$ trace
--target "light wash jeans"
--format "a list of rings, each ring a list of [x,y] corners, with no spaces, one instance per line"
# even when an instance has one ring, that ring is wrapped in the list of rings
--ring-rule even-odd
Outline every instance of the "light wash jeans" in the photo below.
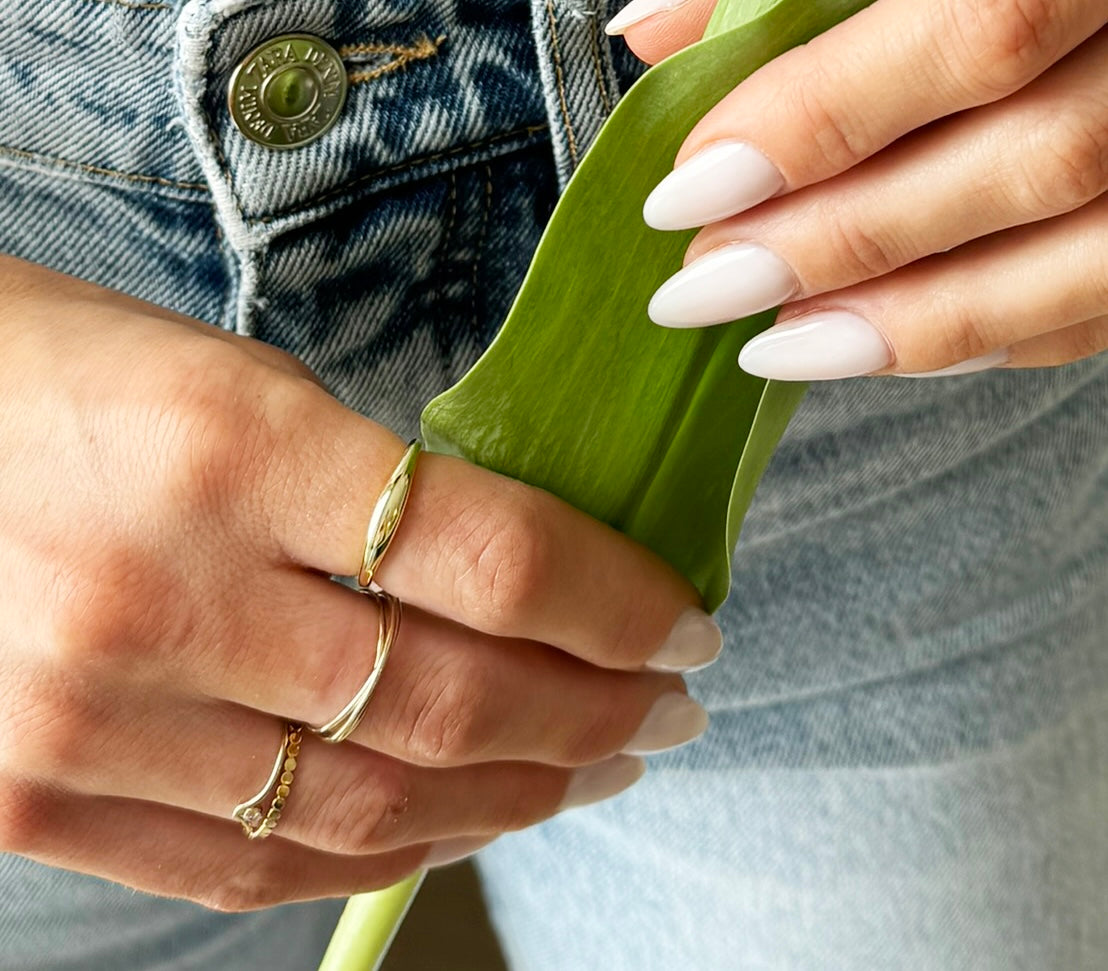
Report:
[[[1108,357],[1065,368],[930,381],[858,380],[813,387],[757,493],[735,564],[735,590],[719,615],[728,639],[722,661],[689,680],[714,717],[703,741],[653,760],[648,776],[626,796],[501,840],[479,858],[495,923],[518,971],[702,971],[911,969],[915,971],[1104,971],[1108,950]],[[421,404],[464,372],[502,321],[560,187],[634,71],[626,52],[599,32],[606,10],[571,0],[287,0],[6,0],[0,4],[0,248],[278,344],[306,359],[342,400],[405,434],[414,433]],[[12,858],[0,858],[0,967],[6,971],[313,968],[338,911],[334,902],[227,917]],[[384,64],[364,48],[443,37],[435,55],[356,86],[333,134],[297,152],[272,153],[242,139],[228,121],[223,92],[231,69],[257,43],[288,30],[316,33],[347,49],[351,71]]]

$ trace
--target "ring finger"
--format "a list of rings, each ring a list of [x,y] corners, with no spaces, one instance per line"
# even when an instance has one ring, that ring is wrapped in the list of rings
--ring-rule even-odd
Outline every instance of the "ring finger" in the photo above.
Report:
[[[410,765],[353,744],[330,745],[305,732],[278,827],[279,836],[330,853],[361,856],[464,836],[493,837],[540,821],[563,809],[609,797],[631,785],[645,771],[642,759],[624,755],[575,770],[516,761],[437,769]],[[57,684],[52,690],[60,714],[19,741],[25,757],[34,759],[43,779],[85,794],[145,800],[223,819],[232,829],[231,810],[250,799],[265,782],[281,743],[281,721],[234,705],[185,699],[153,704],[140,691],[121,697],[115,688],[103,704],[85,688]]]

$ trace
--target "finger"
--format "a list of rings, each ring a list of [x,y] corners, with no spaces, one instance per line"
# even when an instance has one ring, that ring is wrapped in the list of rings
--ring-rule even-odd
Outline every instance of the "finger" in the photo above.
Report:
[[[288,902],[350,895],[390,886],[420,867],[434,848],[415,846],[374,856],[350,856],[324,853],[274,835],[265,840],[246,840],[238,824],[148,802],[108,797],[92,797],[47,789],[14,779],[0,787],[0,849],[50,865],[91,874],[155,895],[186,899],[216,910],[234,912],[258,909]]]
[[[1007,360],[1004,366],[1010,368],[1053,367],[1090,357],[1108,349],[1108,314],[1018,343],[1008,349]]]
[[[643,212],[648,224],[663,230],[700,226],[747,209],[770,197],[827,179],[848,169],[901,136],[939,118],[1005,97],[1018,90],[1103,26],[1108,18],[1101,0],[1000,0],[985,4],[961,0],[945,0],[921,5],[912,0],[880,0],[807,44],[786,53],[750,76],[699,121],[677,155],[677,169],[652,192]]]
[[[701,231],[688,250],[689,265],[664,284],[649,305],[652,319],[667,326],[700,326],[738,319],[794,299],[837,290],[996,231],[1072,211],[1108,190],[1108,79],[1102,67],[1108,60],[1108,31],[1103,31],[1017,94],[997,104],[973,110],[918,132],[838,177],[781,198]]]
[[[625,672],[596,668],[560,651],[532,641],[490,637],[411,607],[405,607],[396,639],[363,721],[351,739],[385,754],[419,764],[439,766],[520,759],[570,767],[600,761],[632,745],[636,751],[670,747],[698,736],[706,724],[702,709],[685,696],[681,679],[675,675]],[[200,695],[217,697],[312,725],[323,725],[342,709],[366,679],[373,664],[378,636],[378,607],[368,598],[321,578],[291,573],[272,584],[273,600],[254,623],[245,622],[224,639],[228,645],[181,669],[177,682]]]
[[[633,52],[647,64],[654,64],[675,52],[700,40],[716,5],[716,0],[631,0],[606,25],[605,32],[611,36],[622,35]]]
[[[375,579],[386,589],[408,603],[490,634],[541,641],[600,665],[633,669],[647,664],[674,670],[705,664],[717,655],[722,640],[707,615],[687,609],[700,602],[696,591],[667,564],[631,540],[542,491],[446,456],[422,455],[419,460],[407,509]],[[280,556],[330,574],[352,575],[359,567],[370,511],[403,450],[392,436],[319,393],[271,398],[268,422],[276,428],[296,428],[296,433],[260,472],[264,480],[253,492],[269,504],[261,519]]]
[[[739,364],[751,373],[787,380],[831,379],[870,373],[960,373],[1004,362],[1011,345],[1099,317],[1108,311],[1108,196],[1102,196],[1077,211],[1029,226],[999,233],[852,288],[786,307],[787,318],[744,346]]]
[[[607,798],[635,783],[646,767],[640,758],[620,756],[575,771],[528,763],[492,763],[462,768],[430,769],[409,765],[354,744],[330,745],[306,732],[279,824],[280,837],[331,853],[365,855],[462,836],[494,836],[541,821],[562,810]],[[53,719],[29,732],[19,731],[19,747],[24,764],[34,765],[37,779],[89,795],[138,799],[190,810],[230,822],[231,811],[259,791],[266,782],[281,742],[282,721],[234,706],[181,698],[154,704],[142,696],[113,694],[110,700],[77,695],[61,687],[67,705]]]

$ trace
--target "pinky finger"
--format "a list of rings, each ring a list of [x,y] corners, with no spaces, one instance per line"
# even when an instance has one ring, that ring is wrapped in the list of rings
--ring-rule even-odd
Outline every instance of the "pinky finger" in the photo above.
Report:
[[[1108,314],[1087,321],[1016,343],[1009,349],[1005,367],[1016,368],[1051,367],[1091,357],[1108,349]]]
[[[150,894],[188,900],[219,911],[234,912],[258,909],[288,902],[350,895],[389,886],[424,865],[429,854],[426,844],[370,856],[354,857],[324,853],[275,836],[262,840],[247,841],[235,822],[216,820],[186,811],[135,800],[78,795],[31,785],[6,785],[0,798],[0,849],[49,865],[95,875]]]

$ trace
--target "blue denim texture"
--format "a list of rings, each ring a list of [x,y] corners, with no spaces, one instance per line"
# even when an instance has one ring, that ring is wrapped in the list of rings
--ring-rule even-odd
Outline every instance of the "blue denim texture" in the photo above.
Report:
[[[754,501],[735,562],[735,590],[719,614],[727,639],[722,660],[689,681],[714,718],[702,742],[651,760],[651,772],[628,795],[501,840],[479,858],[494,917],[514,968],[532,971],[967,969],[1104,969],[1108,955],[1108,358],[1062,368],[931,381],[859,380],[814,386],[791,426]],[[143,3],[120,0],[10,0],[0,5],[0,249],[270,341],[306,359],[344,402],[409,435],[422,403],[465,371],[502,321],[560,187],[635,70],[623,46],[601,35],[606,9],[571,0],[197,0]],[[5,969],[312,968],[338,911],[332,902],[229,917],[8,857],[0,857],[0,967]],[[354,73],[388,63],[379,48],[442,38],[435,55],[353,86],[340,122],[324,139],[295,152],[273,153],[244,140],[230,124],[223,93],[232,68],[256,44],[288,30],[318,33],[342,49]]]

